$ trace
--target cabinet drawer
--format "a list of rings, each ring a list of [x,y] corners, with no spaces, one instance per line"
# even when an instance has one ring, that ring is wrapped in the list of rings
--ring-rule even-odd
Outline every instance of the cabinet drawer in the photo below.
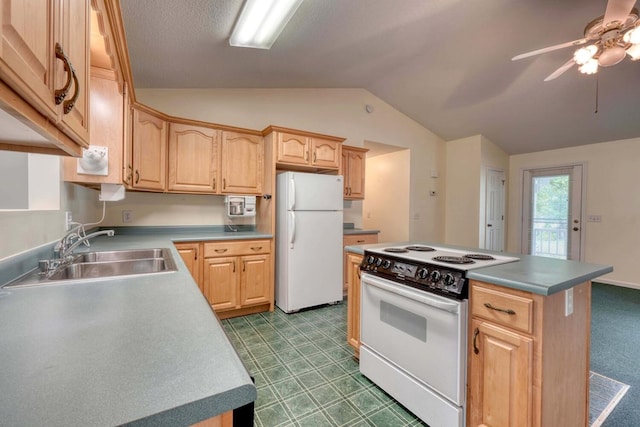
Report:
[[[204,257],[236,256],[241,255],[262,254],[270,252],[270,240],[253,240],[251,241],[227,241],[205,242],[204,245]]]
[[[378,234],[358,234],[356,235],[343,235],[343,246],[361,245],[368,244],[378,243]]]
[[[480,317],[491,321],[529,334],[533,334],[533,312],[534,304],[533,299],[481,286],[472,282],[470,299],[472,316]]]

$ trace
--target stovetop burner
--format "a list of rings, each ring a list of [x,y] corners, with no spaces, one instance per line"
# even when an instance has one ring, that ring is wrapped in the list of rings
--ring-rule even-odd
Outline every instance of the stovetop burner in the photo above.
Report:
[[[496,260],[493,256],[485,254],[467,254],[463,255],[464,258],[468,258],[474,260],[481,260],[485,261],[492,260]]]
[[[422,252],[435,251],[435,249],[431,247],[420,245],[414,245],[410,246],[407,246],[404,248],[410,251],[417,251]]]
[[[433,260],[452,264],[470,264],[475,262],[474,260],[466,257],[448,256],[437,256],[433,258]]]
[[[409,250],[404,248],[401,248],[391,247],[389,248],[384,248],[383,251],[393,253],[404,253],[409,252]]]

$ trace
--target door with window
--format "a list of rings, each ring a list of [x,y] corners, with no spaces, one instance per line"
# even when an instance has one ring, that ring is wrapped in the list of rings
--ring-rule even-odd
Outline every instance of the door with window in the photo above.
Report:
[[[583,165],[570,165],[561,167],[525,170],[523,179],[522,252],[533,255],[564,259],[580,260],[582,256],[581,251],[582,227],[582,203]]]

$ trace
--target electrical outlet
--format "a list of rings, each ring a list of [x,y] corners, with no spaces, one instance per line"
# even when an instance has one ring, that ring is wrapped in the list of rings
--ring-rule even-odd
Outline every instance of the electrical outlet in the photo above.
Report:
[[[589,222],[598,222],[598,223],[602,221],[602,216],[600,215],[588,215],[587,220]]]
[[[123,223],[127,223],[132,222],[133,218],[133,211],[131,210],[123,210],[122,213],[122,221]]]
[[[72,212],[70,211],[65,211],[65,230],[67,230],[67,231],[71,229],[72,217]]]
[[[565,318],[573,313],[574,298],[573,300],[574,295],[574,291],[572,287],[569,289],[565,290]]]

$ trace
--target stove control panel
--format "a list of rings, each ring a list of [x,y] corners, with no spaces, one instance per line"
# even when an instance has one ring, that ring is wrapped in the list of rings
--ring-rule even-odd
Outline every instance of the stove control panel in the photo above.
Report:
[[[467,293],[466,280],[463,272],[452,268],[445,267],[423,263],[418,263],[391,256],[369,253],[365,251],[365,255],[360,268],[363,271],[399,282],[427,291],[431,291],[459,298],[467,298]]]

